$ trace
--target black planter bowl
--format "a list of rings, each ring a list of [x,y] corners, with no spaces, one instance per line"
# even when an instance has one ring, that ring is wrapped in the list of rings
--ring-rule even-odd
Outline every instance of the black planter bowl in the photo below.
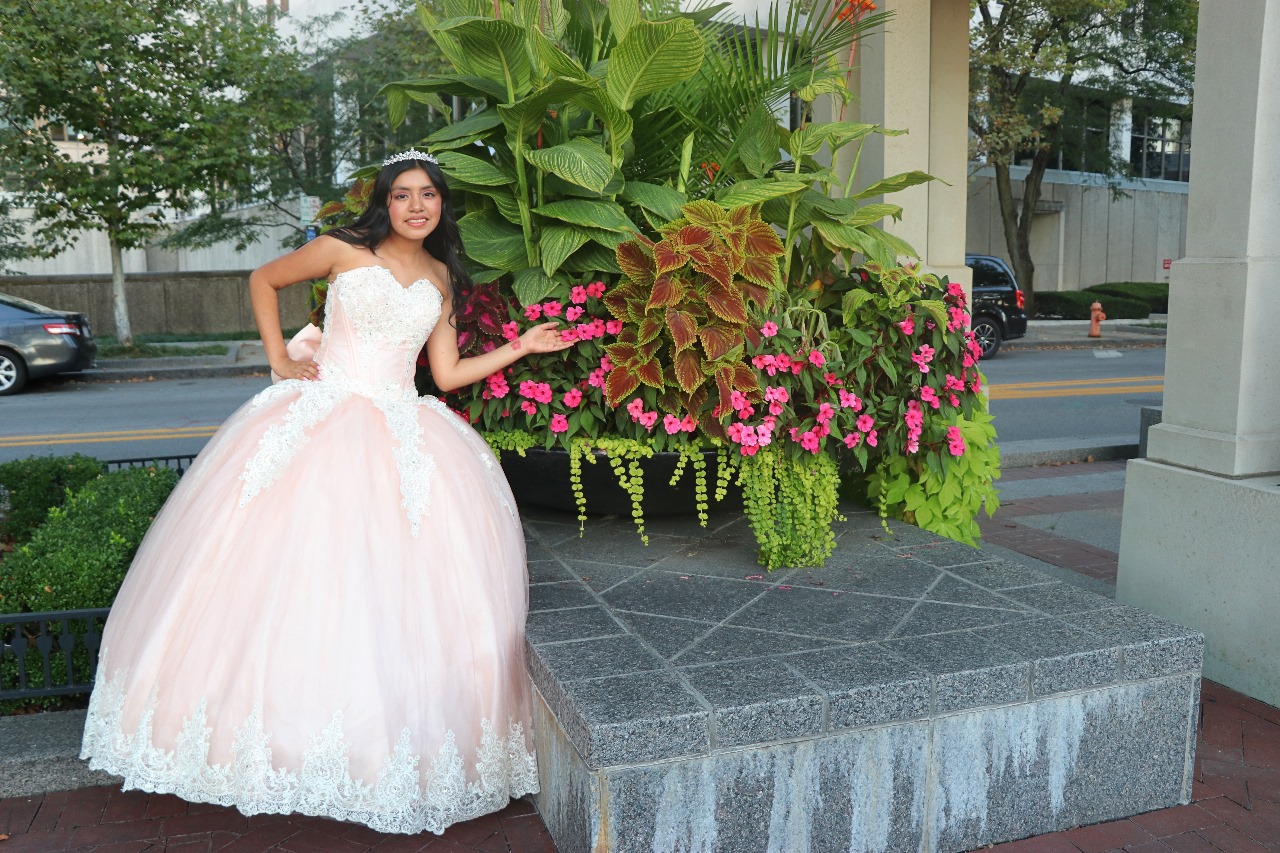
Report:
[[[518,505],[522,507],[535,507],[576,514],[577,510],[570,479],[570,460],[568,451],[560,449],[529,448],[523,457],[514,451],[502,451],[501,463]],[[646,517],[696,515],[695,472],[692,462],[688,462],[676,486],[671,486],[670,481],[680,457],[679,452],[662,452],[641,460],[644,490],[641,506]],[[583,459],[581,475],[587,514],[592,515],[617,515],[630,517],[632,510],[631,497],[619,484],[608,456],[597,450],[595,463]],[[742,510],[742,489],[732,482],[723,501],[715,501],[717,454],[714,450],[705,450],[708,499],[708,512]]]

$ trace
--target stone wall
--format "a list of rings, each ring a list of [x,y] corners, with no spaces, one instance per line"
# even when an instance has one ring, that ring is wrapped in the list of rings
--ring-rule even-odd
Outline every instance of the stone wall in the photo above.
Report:
[[[131,273],[125,279],[133,334],[172,333],[202,333],[252,331],[255,327],[248,289],[248,270],[211,272]],[[60,310],[81,312],[88,315],[96,334],[114,336],[116,332],[112,307],[110,275],[24,275],[0,277],[0,292],[27,299]],[[280,291],[282,326],[287,329],[305,325],[310,309],[310,288],[300,285]]]

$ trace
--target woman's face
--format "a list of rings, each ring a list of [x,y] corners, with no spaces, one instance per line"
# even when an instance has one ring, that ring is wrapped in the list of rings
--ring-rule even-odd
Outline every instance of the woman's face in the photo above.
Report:
[[[388,211],[393,232],[406,239],[420,241],[429,235],[438,224],[442,206],[442,198],[424,169],[415,168],[406,170],[395,178],[388,197]]]

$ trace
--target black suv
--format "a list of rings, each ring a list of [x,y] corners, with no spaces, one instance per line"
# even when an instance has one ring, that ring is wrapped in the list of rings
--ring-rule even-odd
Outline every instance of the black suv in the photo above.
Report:
[[[1013,271],[1006,261],[996,256],[975,254],[966,254],[965,264],[973,270],[971,325],[985,358],[991,357],[998,351],[1003,340],[1023,337],[1026,333],[1028,319],[1025,310],[1025,298],[1016,281]]]

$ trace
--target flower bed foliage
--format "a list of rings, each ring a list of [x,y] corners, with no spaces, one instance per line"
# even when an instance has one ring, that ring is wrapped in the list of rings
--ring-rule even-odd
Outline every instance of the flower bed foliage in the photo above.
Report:
[[[819,565],[831,551],[840,477],[856,477],[880,511],[963,541],[974,542],[979,508],[994,509],[998,460],[961,289],[899,262],[917,252],[876,224],[903,211],[881,198],[932,178],[921,172],[903,172],[854,192],[856,166],[868,138],[904,132],[845,120],[814,122],[813,101],[825,95],[847,105],[846,56],[865,32],[886,20],[870,3],[839,0],[741,21],[635,2],[443,0],[440,15],[423,11],[425,30],[454,69],[449,73],[385,86],[393,122],[420,104],[447,112],[442,92],[463,100],[469,109],[419,144],[435,153],[454,190],[464,242],[477,284],[457,323],[464,355],[491,349],[535,321],[561,320],[574,349],[529,357],[445,398],[501,451],[521,453],[534,446],[567,450],[571,484],[584,518],[581,466],[607,460],[630,495],[641,536],[645,457],[675,450],[695,478],[700,516],[731,477],[740,481],[765,566]],[[357,185],[345,203],[324,210],[336,225],[362,208],[366,188]],[[799,100],[801,120],[794,130],[779,124],[774,107],[791,96]],[[706,448],[720,458],[714,488],[706,472]]]

